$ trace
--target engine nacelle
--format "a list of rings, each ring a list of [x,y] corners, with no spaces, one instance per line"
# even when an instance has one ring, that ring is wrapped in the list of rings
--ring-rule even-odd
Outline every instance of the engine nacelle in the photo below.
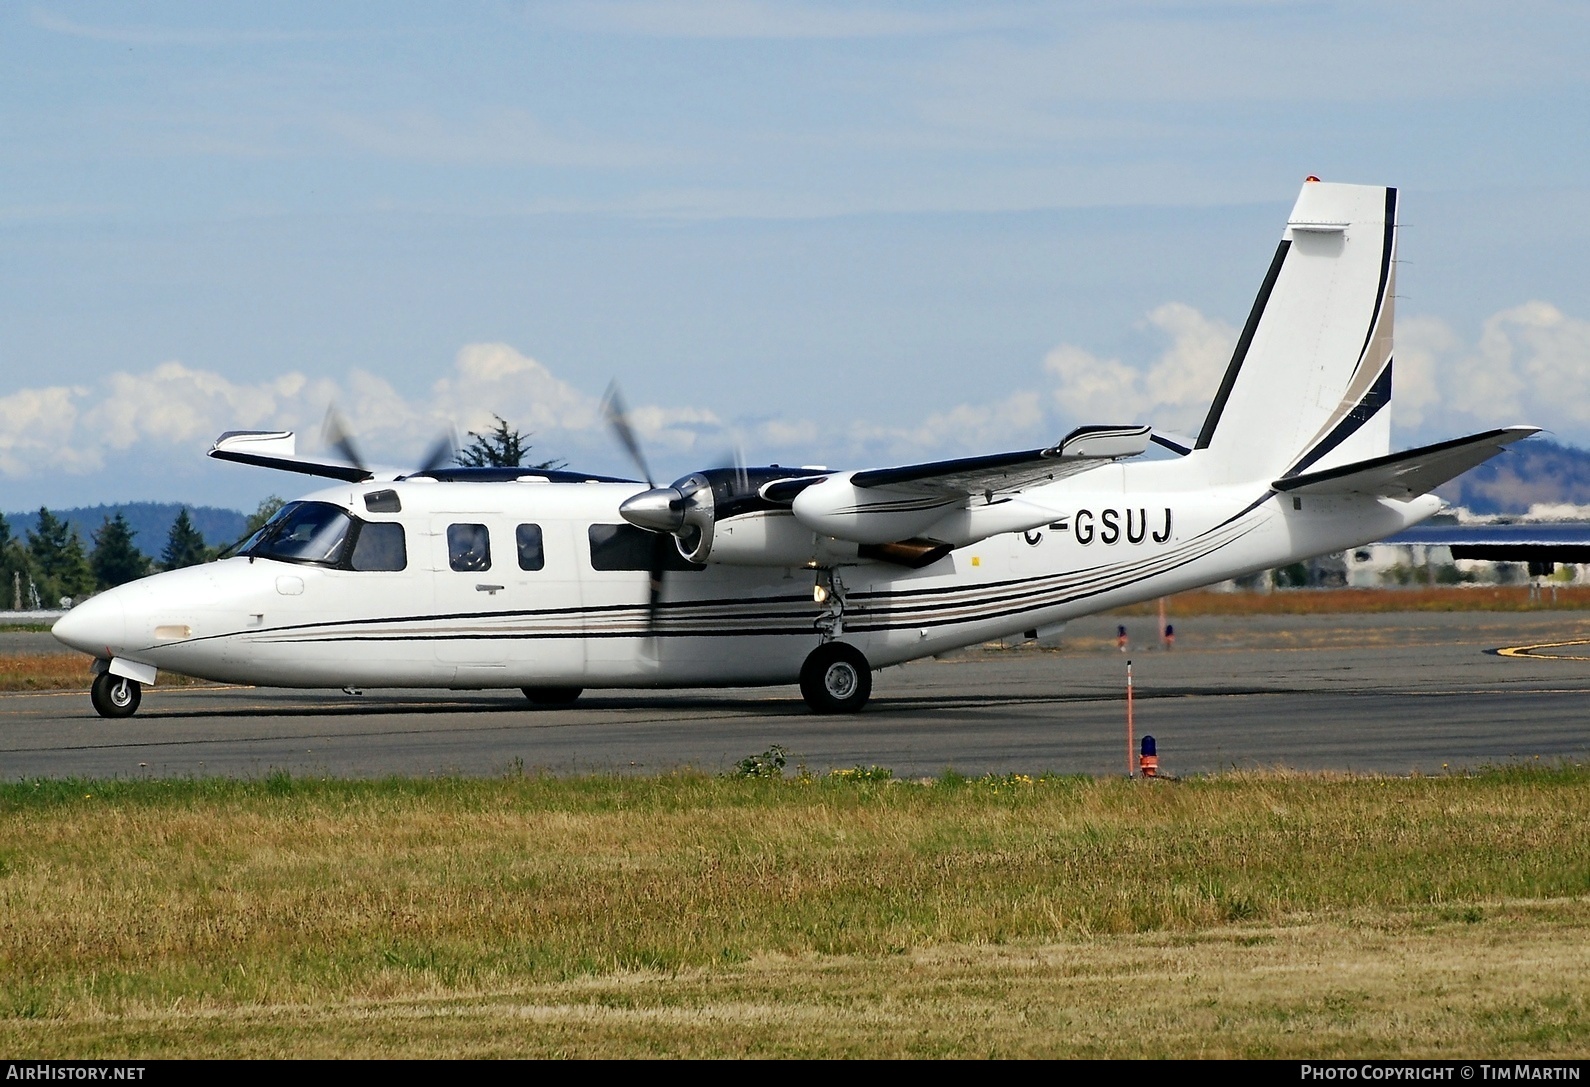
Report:
[[[798,522],[816,533],[862,544],[884,544],[916,537],[925,529],[964,504],[965,499],[892,490],[887,488],[858,488],[850,482],[851,473],[841,473],[807,487],[794,498],[792,510]]]
[[[858,561],[859,546],[855,543],[824,536],[802,525],[789,510],[772,510],[748,513],[717,521],[705,556],[694,560],[731,565],[789,567],[812,565],[825,566]],[[685,540],[680,540],[680,551],[685,553]]]

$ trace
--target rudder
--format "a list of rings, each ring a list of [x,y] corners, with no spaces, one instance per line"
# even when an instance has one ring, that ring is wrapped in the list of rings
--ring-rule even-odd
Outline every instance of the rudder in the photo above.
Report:
[[[1389,453],[1397,193],[1395,188],[1322,183],[1312,179],[1305,183],[1195,446],[1214,483],[1262,478],[1266,481],[1381,456]]]

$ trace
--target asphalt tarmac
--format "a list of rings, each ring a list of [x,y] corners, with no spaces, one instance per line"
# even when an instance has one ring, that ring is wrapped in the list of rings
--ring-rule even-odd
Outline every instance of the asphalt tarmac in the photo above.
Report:
[[[717,772],[776,743],[815,772],[861,764],[887,766],[900,776],[990,772],[1118,774],[1126,771],[1125,663],[1133,662],[1136,733],[1156,736],[1163,773],[1185,774],[1243,768],[1432,773],[1500,764],[1590,759],[1590,612],[1177,618],[1174,650],[1159,646],[1153,619],[1126,620],[1133,642],[1127,654],[1115,650],[1115,618],[1099,617],[1072,624],[1059,647],[982,648],[877,673],[872,703],[858,716],[818,717],[807,711],[794,688],[669,692],[593,691],[568,709],[534,709],[516,692],[312,692],[238,688],[148,688],[139,715],[120,722],[98,718],[84,692],[0,694],[0,779],[294,774],[351,777],[605,772],[656,773],[687,767]],[[49,648],[48,635],[10,634],[0,651]],[[1521,656],[1497,650],[1552,643]]]

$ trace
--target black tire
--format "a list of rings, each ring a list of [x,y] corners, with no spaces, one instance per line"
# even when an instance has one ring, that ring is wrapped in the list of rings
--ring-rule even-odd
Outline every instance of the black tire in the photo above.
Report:
[[[866,658],[851,645],[835,642],[825,644],[812,651],[803,664],[800,677],[800,686],[803,697],[811,709],[818,714],[841,714],[858,712],[871,697],[872,673]]]
[[[111,674],[107,671],[96,676],[91,687],[91,701],[95,709],[102,717],[115,719],[130,717],[138,710],[141,700],[141,685],[135,681]]]
[[[521,690],[533,705],[551,707],[572,705],[583,692],[583,688],[573,687],[526,687]]]

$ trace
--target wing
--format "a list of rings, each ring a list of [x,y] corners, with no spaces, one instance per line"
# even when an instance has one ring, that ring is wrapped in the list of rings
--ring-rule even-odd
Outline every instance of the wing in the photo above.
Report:
[[[1282,478],[1271,484],[1276,491],[1297,494],[1356,494],[1405,499],[1422,495],[1496,455],[1508,445],[1539,432],[1539,428],[1528,426],[1511,426],[1323,471]]]
[[[763,496],[774,502],[789,492],[794,519],[816,533],[869,546],[917,542],[956,547],[1003,532],[1020,531],[1051,522],[1060,514],[1028,496],[1011,494],[1026,488],[1052,482],[1146,450],[1152,428],[1144,426],[1116,427],[1081,427],[1050,448],[833,475],[796,481],[780,481],[763,488]]]
[[[947,498],[1008,493],[1039,484],[1056,481],[1116,459],[1143,454],[1150,442],[1150,426],[1089,426],[1075,429],[1058,444],[1048,448],[854,472],[849,479],[853,486],[865,489],[883,488],[908,494]]]
[[[343,463],[315,461],[296,457],[294,432],[264,432],[228,431],[219,437],[208,453],[211,458],[358,483],[371,480],[375,474],[363,467]]]

